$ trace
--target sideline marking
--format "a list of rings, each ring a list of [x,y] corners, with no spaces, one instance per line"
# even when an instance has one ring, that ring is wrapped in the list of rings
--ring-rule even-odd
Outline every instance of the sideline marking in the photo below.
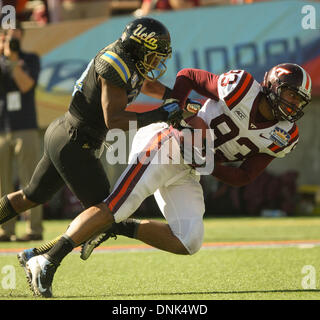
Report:
[[[311,248],[315,246],[320,246],[320,240],[276,240],[274,241],[252,241],[230,242],[211,242],[203,243],[201,250],[220,249],[250,248],[265,248],[288,247],[292,247]],[[141,244],[135,245],[126,245],[104,246],[97,247],[94,251],[95,253],[102,252],[118,252],[141,251],[139,252],[148,251],[161,251],[157,249],[147,245]],[[0,248],[0,255],[6,255],[15,254],[27,248]],[[80,252],[80,248],[79,247],[74,250],[75,253]]]

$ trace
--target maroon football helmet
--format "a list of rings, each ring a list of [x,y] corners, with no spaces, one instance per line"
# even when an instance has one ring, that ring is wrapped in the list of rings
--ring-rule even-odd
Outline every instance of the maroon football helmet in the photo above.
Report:
[[[301,118],[304,114],[303,109],[311,100],[311,77],[303,68],[296,64],[290,63],[285,63],[274,66],[272,69],[265,73],[264,79],[262,84],[263,90],[272,109],[275,116],[278,120],[287,120],[290,122],[294,122]],[[299,105],[293,104],[282,97],[284,88],[290,90],[299,98]]]

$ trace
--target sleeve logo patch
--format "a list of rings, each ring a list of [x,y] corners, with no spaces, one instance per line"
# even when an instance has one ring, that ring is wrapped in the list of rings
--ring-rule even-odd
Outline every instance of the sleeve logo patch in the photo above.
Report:
[[[279,146],[279,147],[283,147],[287,146],[291,138],[291,135],[283,129],[279,127],[275,127],[273,131],[270,134],[270,138],[273,142],[275,144]]]

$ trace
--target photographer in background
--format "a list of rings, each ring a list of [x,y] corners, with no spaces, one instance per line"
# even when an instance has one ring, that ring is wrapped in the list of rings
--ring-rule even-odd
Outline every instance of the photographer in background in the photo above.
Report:
[[[25,186],[30,180],[31,176],[40,157],[40,139],[38,129],[35,105],[35,89],[40,69],[40,62],[39,57],[35,54],[27,53],[22,51],[20,46],[23,35],[23,30],[18,23],[16,29],[1,30],[0,37],[0,194],[3,195],[15,191],[14,179],[18,177],[20,186]],[[27,213],[27,227],[26,234],[20,238],[16,238],[15,233],[15,221],[14,219],[4,224],[0,227],[0,241],[21,241],[42,240],[42,207],[33,208],[33,214]],[[16,159],[16,167],[14,167],[14,159]],[[13,173],[15,168],[18,174]]]

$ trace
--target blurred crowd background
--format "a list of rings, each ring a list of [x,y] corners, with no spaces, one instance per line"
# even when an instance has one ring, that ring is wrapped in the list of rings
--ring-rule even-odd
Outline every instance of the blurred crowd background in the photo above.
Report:
[[[79,28],[79,33],[95,25],[95,21],[103,21],[115,19],[123,16],[138,17],[165,12],[176,12],[186,10],[196,10],[203,7],[214,8],[221,8],[231,6],[249,6],[259,3],[273,1],[253,0],[10,0],[2,0],[2,6],[10,5],[15,7],[17,20],[24,30],[26,38],[22,43],[28,52],[33,52],[36,42],[34,35],[42,29],[47,28],[47,36],[54,42],[56,36],[62,33],[68,34],[72,28]],[[307,169],[310,164],[301,160],[296,167],[286,166],[286,159],[279,161],[284,163],[274,170],[267,170],[251,185],[241,188],[233,188],[218,182],[210,177],[201,177],[206,201],[206,214],[220,216],[239,216],[243,215],[256,216],[314,215],[320,213],[319,205],[320,201],[320,177],[313,177],[309,182],[307,178],[298,181],[302,171]],[[70,219],[77,215],[82,209],[78,201],[67,188],[63,188],[51,201],[43,206],[43,219]],[[153,197],[149,197],[141,206],[136,214],[140,216],[161,216]],[[307,153],[310,144],[314,144],[315,151],[313,157],[320,156],[319,131],[307,135],[312,137],[312,141],[304,141],[297,146]],[[39,95],[35,95],[35,102],[38,112],[38,123],[36,127],[40,136],[39,142],[34,140],[42,149],[42,140],[46,125],[39,118],[41,111],[41,106],[37,105]],[[19,176],[19,163],[13,159],[13,184],[17,189],[23,180]],[[37,53],[41,59],[41,54],[46,50],[37,42]],[[310,108],[319,108],[319,98],[316,98]],[[81,21],[82,24],[73,27],[72,21]],[[203,30],[206,37],[210,36],[210,30]],[[27,219],[30,213],[26,213],[21,219]],[[114,30],[114,34],[118,35],[122,30]],[[306,122],[315,114],[304,120]],[[70,24],[61,24],[64,22],[70,22]],[[94,48],[95,52],[101,48]],[[69,105],[64,105],[66,110]],[[223,28],[217,32],[223,32]],[[6,193],[2,189],[0,193]],[[191,21],[192,24],[198,21]],[[229,23],[227,18],[225,23]],[[174,30],[169,30],[174,34]],[[315,115],[319,117],[319,112]],[[59,24],[62,26],[59,30]]]
[[[26,22],[29,27],[31,25],[42,26],[46,24],[69,20],[102,17],[110,17],[122,14],[131,14],[137,17],[150,14],[155,11],[180,10],[200,6],[229,5],[235,5],[266,1],[268,0],[2,0],[3,6],[8,5],[12,5],[16,8],[17,18],[21,21]]]

